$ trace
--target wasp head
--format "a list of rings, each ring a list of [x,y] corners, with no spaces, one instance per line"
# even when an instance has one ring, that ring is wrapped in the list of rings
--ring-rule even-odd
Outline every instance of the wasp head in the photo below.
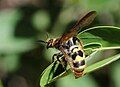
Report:
[[[46,49],[51,48],[53,47],[54,39],[50,39],[49,41],[48,39],[47,45],[46,47],[48,48]]]

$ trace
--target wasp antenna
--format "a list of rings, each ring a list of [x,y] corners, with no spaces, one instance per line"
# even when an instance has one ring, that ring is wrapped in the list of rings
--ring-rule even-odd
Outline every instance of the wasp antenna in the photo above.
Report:
[[[46,41],[50,36],[48,32],[46,32]]]
[[[44,44],[48,43],[42,40],[38,40],[35,42],[40,43],[46,43]]]

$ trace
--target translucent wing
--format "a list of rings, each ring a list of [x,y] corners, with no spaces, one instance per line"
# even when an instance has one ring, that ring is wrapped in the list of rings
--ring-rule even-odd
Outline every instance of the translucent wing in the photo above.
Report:
[[[70,31],[62,35],[59,41],[59,43],[61,43],[65,42],[71,38],[72,37],[76,35],[80,30],[82,28],[89,25],[94,19],[96,16],[96,11],[92,11],[88,13],[87,13],[82,19],[78,20],[74,27],[71,29],[70,30]]]

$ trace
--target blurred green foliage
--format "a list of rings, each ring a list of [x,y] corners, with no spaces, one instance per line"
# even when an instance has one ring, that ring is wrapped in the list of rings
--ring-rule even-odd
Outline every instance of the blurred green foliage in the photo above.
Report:
[[[69,87],[67,86],[71,87],[78,86],[88,87],[88,83],[89,85],[89,87],[99,87],[96,83],[91,76],[88,75],[83,77],[79,79],[76,79],[76,80],[72,77],[74,76],[70,74],[70,75],[62,79],[58,80],[60,82],[57,82],[57,86],[60,87]]]
[[[1,80],[0,81],[0,87],[3,87]]]
[[[0,31],[1,35],[0,33],[1,40],[0,38],[1,43],[0,47],[0,51],[4,53],[9,53],[7,54],[11,53],[15,53],[24,52],[31,49],[32,47],[33,49],[33,45],[31,44],[32,40],[33,39],[22,39],[16,38],[14,37],[14,33],[15,29],[14,31],[17,21],[20,20],[21,17],[20,16],[22,15],[19,10],[15,9],[17,10],[10,10],[10,12],[8,11],[4,11],[0,13],[0,20],[1,18],[0,23],[0,27],[1,25],[0,29],[1,33]]]
[[[50,22],[50,18],[48,13],[44,11],[40,11],[42,10],[38,11],[33,15],[33,23],[36,28],[37,29],[43,31],[45,30],[43,29],[47,29],[45,28],[49,27]]]
[[[57,37],[61,35],[61,34],[72,27],[73,23],[71,23],[75,21],[79,18],[80,18],[86,13],[92,10],[93,10],[97,11],[98,15],[95,20],[89,27],[95,26],[98,25],[110,25],[120,27],[120,0],[25,0],[21,1],[17,0],[0,0],[0,81],[0,87],[39,87],[39,76],[46,67],[50,64],[52,59],[51,60],[52,55],[57,51],[53,49],[46,50],[44,46],[44,44],[39,44],[35,41],[39,39],[46,40],[46,32],[50,33],[50,37]],[[51,86],[57,87],[69,85],[70,87],[81,86],[85,83],[85,87],[93,86],[94,87],[120,87],[119,80],[120,80],[119,69],[119,61],[120,63],[119,59],[118,61],[108,66],[101,70],[92,73],[88,75],[77,80],[72,79],[73,76],[68,76],[64,78],[59,80],[54,84]],[[120,53],[120,50],[112,50],[105,52],[104,52],[99,55],[101,58],[105,58],[108,56],[115,54]],[[119,40],[120,36],[116,34],[115,33],[113,29],[114,34],[111,34],[111,36],[115,36],[115,38],[109,39],[107,43],[104,44],[106,45],[115,45],[117,44],[113,44],[116,39]],[[81,40],[84,37],[80,36]],[[85,39],[82,41],[85,42]],[[119,43],[116,45],[120,45]],[[69,81],[69,83],[66,82]],[[92,35],[93,36],[96,34]]]

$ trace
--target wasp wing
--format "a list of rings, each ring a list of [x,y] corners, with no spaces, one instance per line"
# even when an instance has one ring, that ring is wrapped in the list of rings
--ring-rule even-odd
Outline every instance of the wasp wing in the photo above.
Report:
[[[71,29],[69,29],[71,30],[61,36],[60,41],[59,39],[59,43],[63,43],[70,39],[72,37],[76,35],[77,35],[77,34],[81,29],[82,28],[89,25],[94,19],[96,16],[96,11],[92,11],[88,13],[82,18],[83,19],[78,20],[74,27]]]

